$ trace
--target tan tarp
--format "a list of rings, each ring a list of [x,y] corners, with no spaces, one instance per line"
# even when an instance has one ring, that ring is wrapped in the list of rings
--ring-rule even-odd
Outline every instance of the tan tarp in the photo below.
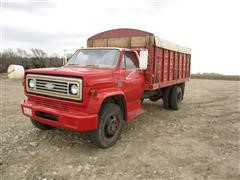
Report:
[[[155,46],[171,50],[184,53],[191,54],[191,49],[188,48],[159,38],[156,36],[133,36],[131,37],[124,37],[114,38],[96,39],[92,39],[88,40],[88,47],[112,47],[129,48],[133,48],[146,47],[149,45],[155,45]]]

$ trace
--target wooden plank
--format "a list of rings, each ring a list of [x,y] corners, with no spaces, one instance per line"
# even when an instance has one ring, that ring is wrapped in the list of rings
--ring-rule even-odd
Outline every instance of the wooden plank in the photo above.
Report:
[[[174,56],[174,52],[172,51],[170,51],[170,59],[169,59],[170,61],[169,65],[170,63],[169,68],[169,80],[173,80],[173,68],[174,70],[173,64]]]
[[[183,58],[182,71],[182,78],[183,78],[187,77],[185,76],[186,66],[186,54],[183,54]]]
[[[146,47],[148,43],[145,36],[138,36],[134,37],[131,37],[130,44],[130,48],[139,47]]]
[[[181,74],[182,68],[182,64],[183,54],[181,53],[179,53],[179,66],[178,73],[179,75],[178,76],[179,78],[177,79],[181,79],[182,77],[182,72]]]
[[[94,39],[92,42],[92,47],[107,47],[107,39]]]
[[[168,79],[168,66],[169,58],[168,60],[169,56],[169,53],[167,49],[164,49],[164,62],[163,75],[164,79],[163,77],[163,82],[167,81]]]
[[[130,38],[128,37],[123,37],[119,38],[109,38],[108,41],[108,47],[116,47],[125,48],[129,48],[130,46]]]

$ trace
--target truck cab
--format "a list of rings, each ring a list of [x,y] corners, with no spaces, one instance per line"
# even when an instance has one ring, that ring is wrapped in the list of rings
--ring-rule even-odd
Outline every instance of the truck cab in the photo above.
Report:
[[[145,112],[141,108],[141,99],[144,89],[144,75],[143,71],[140,67],[139,56],[138,51],[124,48],[87,48],[77,50],[73,55],[65,66],[58,68],[33,69],[25,71],[25,80],[24,82],[25,92],[28,98],[27,100],[22,102],[22,107],[23,113],[31,118],[33,125],[41,129],[46,130],[55,127],[63,128],[78,131],[89,131],[93,142],[97,145],[104,148],[110,146],[115,143],[119,136],[122,128],[123,121],[128,121]]]

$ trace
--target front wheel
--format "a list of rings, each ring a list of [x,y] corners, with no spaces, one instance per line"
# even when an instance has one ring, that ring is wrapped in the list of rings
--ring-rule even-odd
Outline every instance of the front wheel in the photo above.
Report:
[[[96,131],[90,132],[90,137],[93,143],[99,147],[103,148],[107,148],[110,147],[116,143],[121,133],[122,128],[123,124],[123,114],[120,108],[116,104],[112,103],[105,103],[107,104],[103,104],[103,106],[99,115],[99,123],[98,128]]]

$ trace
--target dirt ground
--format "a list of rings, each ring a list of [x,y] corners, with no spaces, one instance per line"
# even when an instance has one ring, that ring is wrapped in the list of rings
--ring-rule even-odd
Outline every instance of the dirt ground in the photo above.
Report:
[[[52,180],[77,179],[178,179],[186,180],[191,179],[201,180],[210,179],[223,180],[230,179],[240,179],[240,81],[202,80],[198,80],[194,79],[187,83],[185,95],[181,110],[177,111],[173,111],[165,110],[161,101],[153,103],[147,100],[144,101],[143,108],[148,111],[136,120],[130,123],[126,124],[122,135],[117,144],[108,149],[100,149],[91,144],[87,134],[56,129],[49,131],[41,131],[33,127],[28,119],[21,114],[20,107],[20,101],[25,98],[21,84],[21,81],[11,80],[3,78],[1,84],[1,150],[0,173],[3,180],[32,179]]]

